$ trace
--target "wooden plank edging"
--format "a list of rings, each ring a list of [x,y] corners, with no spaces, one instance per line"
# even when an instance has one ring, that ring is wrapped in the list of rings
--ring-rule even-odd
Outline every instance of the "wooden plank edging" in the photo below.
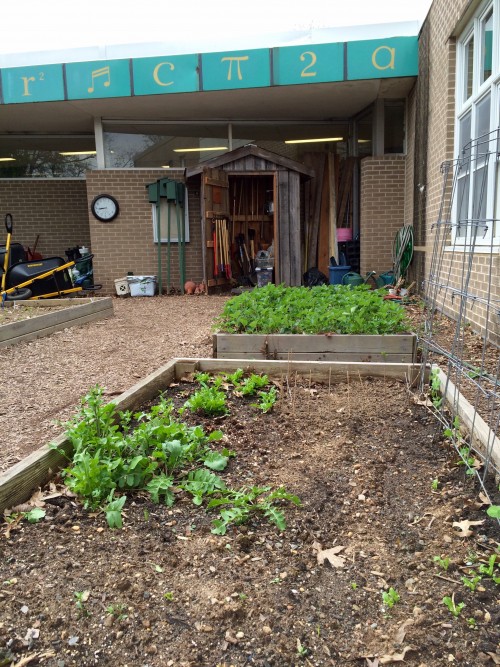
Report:
[[[33,340],[50,334],[65,328],[108,317],[114,315],[112,297],[105,297],[98,300],[94,300],[76,306],[73,302],[68,308],[29,319],[11,323],[0,326],[0,347],[6,347],[24,341]]]
[[[473,406],[458,390],[455,384],[450,380],[445,372],[438,365],[433,365],[431,373],[437,371],[440,384],[440,389],[446,403],[451,407],[455,409],[460,421],[465,427],[470,435],[472,445],[486,458],[488,454],[493,464],[500,471],[500,440],[494,433],[481,416],[475,410]]]
[[[296,362],[290,361],[228,360],[208,358],[174,358],[118,396],[111,401],[120,410],[136,409],[143,403],[156,397],[174,381],[182,378],[185,374],[197,371],[214,372],[231,372],[238,368],[242,368],[247,371],[264,372],[277,378],[285,374],[297,373],[315,381],[344,380],[348,378],[355,379],[359,377],[378,377],[405,381],[411,384],[419,378],[421,367],[417,364],[344,362]],[[29,499],[34,490],[48,482],[55,472],[67,463],[67,459],[47,443],[0,475],[0,513]],[[69,456],[72,445],[62,433],[52,441]]]

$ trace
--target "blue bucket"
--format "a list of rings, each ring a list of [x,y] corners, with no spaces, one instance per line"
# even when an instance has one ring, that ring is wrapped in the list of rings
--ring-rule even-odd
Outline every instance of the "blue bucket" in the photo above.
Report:
[[[341,284],[343,283],[343,279],[346,274],[350,271],[351,267],[350,265],[346,265],[342,266],[329,266],[329,279],[330,285]]]

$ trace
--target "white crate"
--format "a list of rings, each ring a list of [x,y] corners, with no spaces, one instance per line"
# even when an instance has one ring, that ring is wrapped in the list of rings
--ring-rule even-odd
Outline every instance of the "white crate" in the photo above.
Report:
[[[131,296],[154,296],[156,291],[156,276],[128,276],[127,279]]]

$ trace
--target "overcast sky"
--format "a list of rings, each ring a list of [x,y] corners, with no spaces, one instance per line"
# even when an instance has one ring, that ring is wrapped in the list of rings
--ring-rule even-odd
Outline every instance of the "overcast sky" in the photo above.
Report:
[[[68,0],[3,0],[0,30],[0,54],[7,54],[58,50],[78,47],[157,42],[185,44],[184,52],[217,51],[234,44],[241,38],[243,48],[247,48],[252,38],[258,39],[292,31],[304,31],[321,28],[424,20],[432,0],[281,0],[178,0],[84,0],[80,2]]]

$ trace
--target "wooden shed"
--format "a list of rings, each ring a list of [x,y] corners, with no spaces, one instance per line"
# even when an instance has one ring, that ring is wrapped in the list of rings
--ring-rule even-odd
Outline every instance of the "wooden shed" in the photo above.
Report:
[[[247,145],[186,170],[187,188],[199,189],[201,201],[201,224],[203,279],[208,288],[230,284],[235,280],[242,285],[255,283],[260,257],[267,253],[273,257],[273,282],[290,286],[301,285],[303,262],[301,244],[301,182],[314,176],[314,171],[305,165],[252,145]]]

